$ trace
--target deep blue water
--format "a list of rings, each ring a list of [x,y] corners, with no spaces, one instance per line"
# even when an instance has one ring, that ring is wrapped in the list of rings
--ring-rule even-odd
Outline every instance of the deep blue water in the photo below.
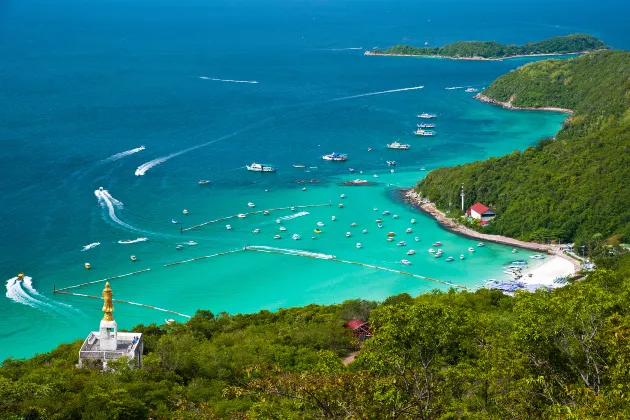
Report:
[[[50,300],[52,285],[66,285],[132,271],[127,257],[133,252],[152,267],[174,259],[173,247],[179,231],[168,222],[185,207],[191,209],[190,223],[245,211],[242,205],[251,200],[280,206],[296,204],[296,200],[326,202],[339,196],[335,184],[348,166],[324,165],[319,157],[334,150],[351,153],[351,164],[367,171],[385,173],[386,152],[366,152],[398,138],[415,144],[409,153],[397,155],[400,175],[391,182],[407,186],[423,175],[418,170],[505,154],[532,144],[559,129],[560,115],[506,112],[473,101],[462,91],[445,91],[450,85],[483,87],[502,74],[531,60],[480,62],[364,57],[362,50],[402,43],[440,45],[460,40],[494,40],[506,43],[522,43],[575,32],[591,33],[617,49],[630,46],[625,20],[630,11],[628,2],[544,1],[515,2],[495,1],[264,1],[5,1],[0,4],[0,148],[0,220],[0,271],[6,280],[23,270],[33,278],[33,286]],[[407,284],[358,292],[341,279],[357,273],[334,273],[325,268],[314,271],[311,285],[282,294],[271,285],[256,287],[244,284],[215,298],[186,301],[175,293],[153,290],[155,283],[165,287],[171,274],[152,274],[127,291],[119,285],[118,295],[191,313],[199,306],[236,312],[315,302],[328,303],[354,297],[381,298],[394,291],[422,292]],[[68,315],[2,297],[0,357],[23,356],[48,349],[62,341],[83,336],[99,319],[93,301],[68,300],[81,314]],[[202,267],[176,273],[179,278],[203,294],[201,272],[212,272],[222,285],[265,266],[267,279],[295,278],[305,267],[283,260],[266,263],[259,258],[230,260],[218,268]],[[245,234],[229,237],[215,230],[196,233],[190,237],[207,247],[197,254],[241,245]],[[429,141],[412,138],[416,112],[439,112],[439,136]],[[101,185],[126,206],[116,214],[139,232],[114,224],[93,193]],[[465,282],[484,267],[481,262],[467,271],[418,265],[417,272]],[[280,172],[270,177],[253,177],[241,168],[255,160],[277,164]],[[118,314],[127,314],[126,325],[163,320],[163,315],[117,307]],[[360,202],[395,206],[385,185],[363,195]],[[321,184],[307,200],[297,194],[296,177],[321,179]],[[142,178],[133,174],[142,163],[208,143],[151,168]],[[148,236],[146,247],[122,251],[116,240]],[[103,162],[107,157],[143,145],[147,149],[113,162]],[[421,85],[423,89],[351,98],[347,97]],[[317,288],[325,278],[340,286],[330,296]],[[292,163],[305,163],[319,168],[307,174],[295,173]],[[316,252],[345,252],[333,242],[323,248],[308,244]],[[59,333],[35,343],[26,338],[53,329]],[[82,246],[98,240],[102,246],[81,254]],[[200,77],[259,82],[255,84],[212,81]],[[198,179],[213,180],[206,190],[198,188]],[[82,264],[89,259],[96,269],[86,274]],[[425,219],[423,229],[433,232],[433,222]],[[495,264],[505,251],[497,248]],[[383,276],[365,282],[384,282]]]

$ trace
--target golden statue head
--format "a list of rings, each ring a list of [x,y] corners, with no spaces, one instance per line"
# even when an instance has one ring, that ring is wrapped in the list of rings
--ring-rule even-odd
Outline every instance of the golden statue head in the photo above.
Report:
[[[102,310],[104,313],[103,321],[114,321],[112,313],[114,310],[112,298],[113,294],[109,282],[106,282],[105,288],[102,292],[104,303]]]

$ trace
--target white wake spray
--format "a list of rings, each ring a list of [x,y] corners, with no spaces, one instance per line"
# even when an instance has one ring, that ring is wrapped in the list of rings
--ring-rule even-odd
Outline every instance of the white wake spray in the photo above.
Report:
[[[147,241],[147,238],[143,237],[140,237],[134,240],[119,240],[118,243],[121,244],[131,244],[136,243],[143,242]]]
[[[288,255],[304,256],[309,257],[321,259],[335,259],[336,257],[332,255],[301,250],[293,249],[286,249],[267,246],[248,246],[247,249],[257,250],[264,251],[272,252],[276,252]]]
[[[338,51],[357,50],[363,50],[363,48],[361,47],[349,47],[345,48],[329,48],[321,49],[319,50],[326,51]]]
[[[145,146],[140,146],[140,147],[129,150],[115,154],[105,159],[104,162],[109,162],[116,161],[124,157],[134,154],[143,150],[145,150]]]
[[[69,317],[73,315],[68,313],[68,309],[77,312],[71,305],[56,302],[45,297],[38,292],[33,286],[31,277],[25,276],[21,282],[17,277],[9,279],[6,284],[6,297],[19,304],[25,305],[51,314],[54,312]]]
[[[329,102],[339,101],[344,100],[357,98],[370,96],[386,94],[398,92],[408,91],[422,89],[425,87],[423,86],[416,86],[414,87],[402,88],[368,93],[349,96],[335,99],[328,101]]]
[[[100,245],[101,244],[100,242],[96,242],[84,246],[82,250],[82,251],[86,251],[90,249],[94,248]]]
[[[465,87],[461,87],[457,86],[459,87],[446,87],[445,90],[453,90],[462,89]]]
[[[119,201],[112,197],[110,193],[106,190],[102,189],[94,190],[94,193],[102,207],[107,207],[110,218],[116,223],[128,229],[136,231],[139,230],[132,226],[120,220],[116,215],[115,206],[119,208],[123,208],[123,203]]]
[[[213,78],[202,76],[198,77],[204,80],[217,81],[222,82],[237,83],[256,84],[260,83],[258,81],[242,80],[225,79]]]
[[[297,213],[285,216],[280,217],[279,219],[282,220],[291,220],[300,217],[305,216],[310,214],[309,212],[303,211]]]

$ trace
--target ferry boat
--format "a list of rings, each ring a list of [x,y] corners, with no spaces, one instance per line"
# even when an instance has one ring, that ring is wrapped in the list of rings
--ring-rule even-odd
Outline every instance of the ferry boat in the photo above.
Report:
[[[200,185],[203,185],[208,184],[211,182],[208,180],[201,180],[197,183]]]
[[[388,166],[396,166],[396,161],[387,161]]]
[[[422,129],[427,128],[435,128],[436,126],[436,124],[430,123],[419,123],[421,124],[417,124],[417,127]]]
[[[345,154],[338,154],[334,152],[333,153],[326,155],[323,156],[322,159],[328,161],[346,161],[347,159],[347,155]]]
[[[247,165],[246,167],[248,171],[261,172],[275,172],[276,170],[275,166],[267,164],[259,164],[254,162],[252,165]]]
[[[406,265],[410,265],[412,264],[409,260],[403,259],[402,261],[401,259],[401,264]]]
[[[402,144],[396,141],[390,144],[387,144],[387,148],[391,149],[395,149],[404,150],[410,149],[410,145],[408,144]]]
[[[441,241],[438,241],[434,243],[433,244],[432,246],[438,247],[443,245]]]
[[[294,164],[293,167],[296,168],[304,168],[307,166],[299,164]]]
[[[412,255],[416,254],[416,251],[412,249],[413,250],[409,250],[407,253],[407,255]]]
[[[423,113],[418,115],[418,118],[429,119],[433,119],[437,118],[437,116],[436,114],[428,113]]]
[[[465,90],[465,92],[470,93],[474,93],[479,92],[479,89],[474,88],[470,87]]]
[[[420,129],[420,128],[413,132],[417,136],[435,136],[436,132],[432,130],[428,130]]]

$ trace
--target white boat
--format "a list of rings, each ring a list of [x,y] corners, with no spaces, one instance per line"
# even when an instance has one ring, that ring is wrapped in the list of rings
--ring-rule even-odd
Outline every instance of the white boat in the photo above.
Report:
[[[166,324],[172,324],[176,322],[174,319],[165,319]]]
[[[396,245],[399,246],[405,246],[407,245],[405,241],[401,241]]]
[[[419,237],[415,237],[414,240],[417,242],[419,242],[420,238],[419,240]]]
[[[416,254],[416,251],[412,249],[413,250],[409,250],[407,253],[407,255],[412,255]]]
[[[378,225],[377,223],[378,228],[382,228],[383,226],[383,225],[379,223]]]
[[[276,170],[275,166],[267,164],[264,164],[252,163],[252,165],[247,165],[246,167],[248,171],[261,172],[275,172]]]
[[[197,244],[197,242],[193,241],[188,241],[186,244],[190,246],[196,246]]]
[[[274,239],[281,239],[281,235],[277,234],[275,236],[274,234]]]
[[[481,242],[477,244],[477,247],[482,247],[485,245],[483,244],[485,243]]]
[[[131,255],[130,257],[131,261],[134,261],[134,263],[137,259],[135,255]]]
[[[264,210],[263,215],[269,215],[269,211],[268,210]]]
[[[174,224],[178,224],[178,221],[176,219],[172,219],[172,223]]]
[[[412,229],[411,228],[407,228],[406,231],[407,235],[408,234],[412,233]]]
[[[351,233],[350,232],[346,232],[346,237],[350,237],[351,235]]]
[[[226,225],[226,229],[229,230],[233,229],[232,228],[231,225],[227,224],[229,225]]]
[[[333,215],[331,218],[332,221],[335,221],[336,219],[335,215],[334,217]]]
[[[281,224],[281,219],[276,219],[276,223],[279,224]]]
[[[347,159],[347,155],[345,154],[338,154],[334,152],[333,153],[326,155],[322,156],[322,159],[328,161],[346,161]]]
[[[90,263],[89,262],[85,262],[87,263],[84,263],[85,268],[89,270],[91,267]]]
[[[304,168],[307,166],[299,164],[294,164],[293,167],[296,168]]]
[[[402,144],[396,141],[390,144],[387,144],[387,148],[392,149],[405,150],[410,149],[410,145],[408,144]]]
[[[436,124],[430,123],[419,123],[421,124],[417,124],[417,127],[422,129],[427,128],[435,128],[436,126]]]
[[[395,166],[397,165],[396,161],[387,161],[388,166]]]
[[[512,251],[512,253],[517,253],[518,251],[515,247]]]
[[[317,222],[317,226],[322,227],[326,225],[324,223],[320,221],[321,222]]]
[[[378,175],[376,174],[373,175],[374,178],[378,178]]]
[[[418,118],[428,119],[432,119],[437,118],[437,115],[435,114],[427,113],[423,113],[418,115]]]
[[[518,260],[511,262],[511,265],[516,265],[521,266],[528,265],[527,261],[523,260]]]
[[[237,217],[240,218],[246,218],[246,215],[244,214],[238,214]]]
[[[351,168],[347,169],[350,170],[348,171],[352,173],[355,172],[355,169]]]
[[[177,251],[178,250],[180,250],[184,248],[183,245],[179,244],[176,246]]]
[[[255,204],[252,202],[250,202],[246,205],[249,205],[247,206],[251,208],[255,207]]]
[[[367,234],[368,232],[367,228],[366,230],[365,228],[362,232],[362,234]]]
[[[184,215],[187,215],[188,214],[188,210],[186,209],[184,209],[183,212]]]
[[[398,219],[400,217],[396,214],[395,214],[391,217],[394,219]]]
[[[402,261],[401,259],[401,264],[406,265],[410,265],[412,264],[409,260],[403,259]]]
[[[387,210],[383,212],[382,215],[388,215],[391,213]]]
[[[474,248],[470,247],[468,249],[469,252],[475,252]]]
[[[197,183],[200,185],[204,185],[210,183],[210,181],[208,180],[201,180]]]
[[[343,208],[343,204],[340,203],[338,206],[339,208]]]
[[[252,233],[256,234],[260,233],[260,229],[257,228],[253,230]]]
[[[436,241],[436,242],[431,245],[437,247],[443,246],[442,242],[440,241]]]
[[[346,195],[345,194],[341,194],[340,197],[341,199],[342,197],[342,199],[346,197]]]
[[[421,171],[426,171],[426,168],[425,167],[421,167],[420,170]]]
[[[286,231],[287,230],[286,227],[282,226],[278,229],[281,231]]]
[[[464,254],[461,254],[460,256],[460,260],[464,260],[465,258]]]
[[[295,207],[291,207],[290,209],[291,211],[295,211]]]
[[[301,239],[300,235],[298,234],[293,234],[292,237],[293,240],[297,240]]]
[[[479,92],[479,89],[474,88],[470,87],[466,89],[465,92],[470,93],[474,93]]]
[[[437,252],[439,253],[435,253],[434,257],[436,258],[440,258],[442,254],[443,253]]]
[[[306,187],[304,187],[303,186],[302,191],[306,191]]]
[[[374,207],[376,208],[373,208],[374,211],[378,211],[378,208]]]
[[[416,222],[416,220],[415,219],[411,219],[410,223],[413,224],[417,223]]]
[[[393,237],[389,237],[388,236],[387,241],[392,242],[394,241],[394,238]]]
[[[432,130],[417,129],[414,133],[417,136],[435,136],[436,134],[436,132]]]
[[[392,170],[391,168],[390,173],[394,173],[395,172],[393,168]]]
[[[453,260],[455,259],[451,256],[447,257],[446,261],[449,262],[455,261]]]
[[[360,249],[362,247],[361,243],[357,243],[356,246],[357,249]]]
[[[353,222],[352,224],[351,222],[351,227],[356,227],[357,225],[357,224]]]
[[[534,255],[530,256],[530,258],[535,259],[543,260],[545,257],[539,254]]]

